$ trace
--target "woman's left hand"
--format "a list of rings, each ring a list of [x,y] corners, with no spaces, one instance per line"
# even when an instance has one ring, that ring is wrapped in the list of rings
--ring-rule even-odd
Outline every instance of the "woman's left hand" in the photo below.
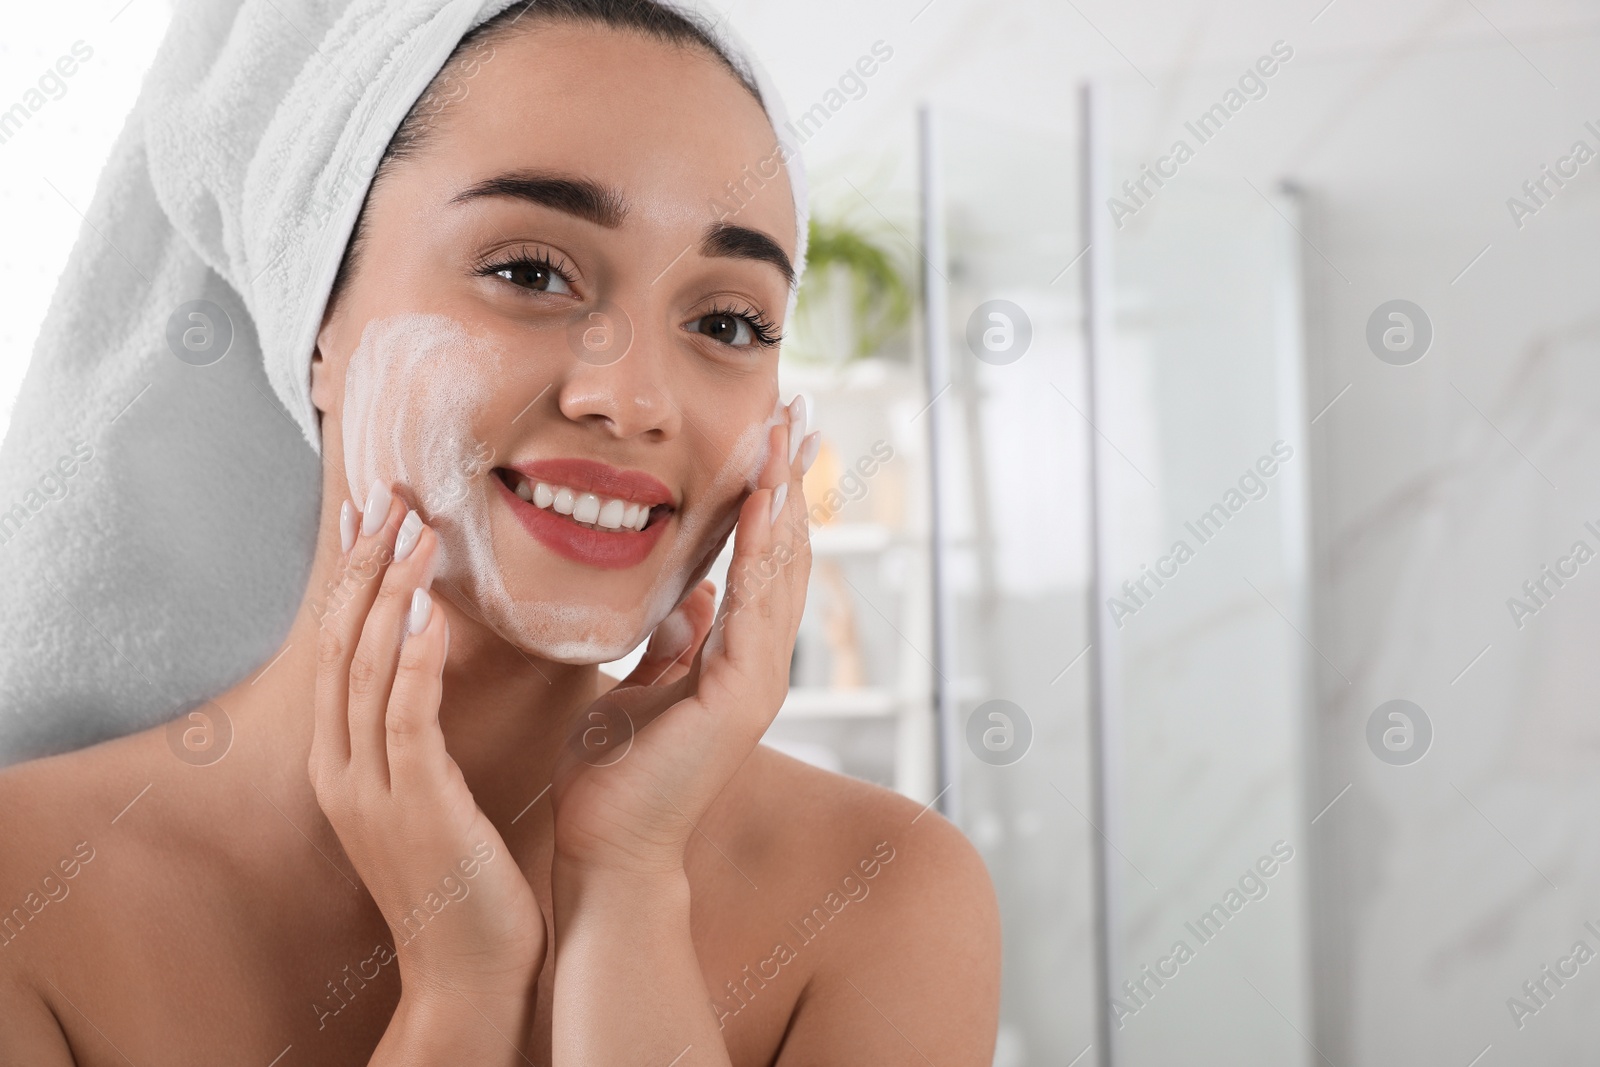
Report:
[[[682,663],[701,645],[687,669],[673,669],[670,656],[654,684],[642,669],[592,704],[567,746],[553,786],[556,862],[588,873],[607,872],[646,876],[681,872],[688,840],[705,813],[763,736],[787,695],[792,653],[806,596],[811,557],[802,480],[804,464],[816,452],[814,439],[791,455],[789,435],[803,433],[803,422],[771,428],[768,461],[738,516],[726,595],[713,622],[704,585],[679,607],[678,638]],[[650,675],[658,674],[657,655],[648,657]]]

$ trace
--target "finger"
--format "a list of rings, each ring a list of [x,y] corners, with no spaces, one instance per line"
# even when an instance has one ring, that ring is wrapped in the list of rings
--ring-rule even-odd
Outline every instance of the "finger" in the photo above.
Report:
[[[791,619],[790,639],[797,635],[810,569],[809,527],[804,490],[804,476],[814,462],[820,448],[820,431],[809,432],[807,405],[803,395],[797,395],[788,407],[786,466],[783,474],[788,486],[780,491],[784,497],[776,506],[771,519],[775,528],[773,553],[784,563],[784,575],[773,590],[773,612]]]
[[[770,469],[763,472],[762,484],[770,486],[774,491],[768,520],[773,530],[766,558],[755,564],[761,577],[759,597],[752,600],[768,618],[793,620],[795,627],[791,632],[781,625],[773,632],[791,637],[799,625],[793,608],[797,595],[796,583],[804,581],[810,566],[796,567],[796,542],[805,542],[808,546],[801,461],[801,453],[808,438],[804,437],[806,413],[803,397],[796,397],[789,409],[789,419],[785,425],[774,428]],[[798,598],[803,602],[803,585]]]
[[[779,512],[774,518],[774,555],[784,562],[784,576],[777,592],[783,604],[777,609],[789,618],[791,643],[797,634],[806,599],[812,560],[808,509],[804,486],[804,476],[817,454],[820,444],[820,431],[815,431],[796,442],[793,459],[790,465],[788,491]]]
[[[786,448],[782,455],[787,459],[777,479],[791,483],[787,493],[798,499],[801,495],[804,475],[814,461],[820,446],[820,431],[809,432],[807,407],[803,396],[796,396],[787,409]],[[806,515],[804,507],[781,506],[782,513],[789,518]],[[777,526],[780,515],[775,511],[772,522]]]
[[[350,739],[348,721],[349,671],[364,621],[374,596],[393,538],[405,511],[384,485],[380,491],[368,495],[367,508],[378,528],[374,534],[359,536],[345,559],[336,582],[316,608],[319,616],[318,665],[314,700],[314,731],[312,759],[326,759],[342,768],[350,760]]]
[[[407,633],[399,653],[398,663],[386,710],[384,735],[390,786],[394,791],[413,790],[428,796],[439,796],[449,778],[451,762],[439,724],[439,710],[442,698],[442,674],[449,650],[449,621],[426,590],[419,590],[407,619]]]
[[[707,579],[690,591],[681,604],[658,625],[647,646],[643,658],[618,687],[664,685],[671,684],[687,673],[690,663],[710,629],[714,618],[716,585]]]
[[[792,433],[794,428],[792,420],[781,422],[769,429],[768,457],[758,479],[758,487],[771,488],[789,480],[789,465],[787,461]]]
[[[736,604],[770,604],[767,598],[774,572],[757,577],[761,555],[769,552],[774,541],[774,529],[780,516],[787,509],[787,497],[792,489],[791,467],[787,462],[792,423],[784,422],[769,429],[768,458],[758,477],[758,489],[745,501],[736,523],[734,555],[729,570],[729,592]],[[751,505],[758,497],[766,501],[766,511],[755,510]],[[741,577],[740,588],[735,590],[733,577],[737,572]]]
[[[778,631],[773,629],[773,589],[781,577],[781,562],[770,550],[773,543],[772,506],[778,490],[768,488],[754,491],[741,507],[728,574],[728,585],[716,626],[707,642],[698,679],[703,687],[708,681],[732,689],[739,687],[735,677],[747,678],[750,682],[762,681],[768,672],[760,666],[763,658],[772,660],[778,643]],[[785,675],[788,667],[788,645],[781,650]],[[743,702],[732,699],[733,706]],[[737,712],[737,706],[726,709]]]
[[[349,670],[349,719],[352,767],[381,783],[388,783],[386,732],[386,713],[400,655],[401,641],[417,589],[426,589],[431,583],[433,563],[437,557],[437,536],[412,510],[398,528],[395,549],[367,615]]]
[[[682,677],[681,672],[688,670],[688,664],[697,659],[715,619],[717,596],[717,585],[709,579],[701,582],[690,602],[686,605],[694,631],[694,636],[686,653],[679,660],[675,669],[681,671],[675,677]]]

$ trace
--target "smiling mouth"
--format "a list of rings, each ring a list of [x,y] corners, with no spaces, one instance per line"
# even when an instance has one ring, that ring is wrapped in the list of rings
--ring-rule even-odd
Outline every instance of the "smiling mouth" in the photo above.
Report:
[[[517,497],[537,508],[582,528],[616,534],[635,534],[666,520],[675,509],[669,504],[654,505],[601,495],[554,483],[530,479],[516,471],[497,467],[494,473]]]

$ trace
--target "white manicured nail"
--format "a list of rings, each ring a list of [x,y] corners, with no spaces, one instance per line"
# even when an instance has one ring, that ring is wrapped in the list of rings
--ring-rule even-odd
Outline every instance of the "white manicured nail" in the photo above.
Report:
[[[363,536],[371,537],[380,530],[386,518],[392,497],[389,486],[381,480],[373,481],[364,509],[361,532]]]
[[[408,619],[408,633],[412,635],[418,634],[426,627],[431,616],[432,600],[427,590],[418,587],[414,592],[411,603]]]
[[[807,410],[803,396],[797,395],[789,407],[789,463],[793,464],[799,449],[801,440],[805,434],[807,422]]]
[[[341,506],[339,523],[341,540],[342,552],[347,555],[353,547],[357,534],[357,523],[355,507],[350,500],[346,499]]]
[[[816,460],[820,450],[820,431],[812,431],[802,443],[800,452],[801,474],[807,473]]]
[[[400,528],[397,536],[394,559],[396,563],[407,558],[416,546],[423,528],[423,523],[416,510],[410,510]]]
[[[770,523],[775,525],[786,500],[788,488],[788,482],[783,482],[774,491],[771,510]]]

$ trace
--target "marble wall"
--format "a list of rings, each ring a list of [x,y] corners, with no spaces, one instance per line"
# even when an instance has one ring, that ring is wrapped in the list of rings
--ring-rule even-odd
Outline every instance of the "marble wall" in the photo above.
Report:
[[[1600,513],[1594,462],[1600,455],[1600,253],[1600,162],[1590,162],[1519,226],[1506,202],[1581,141],[1599,151],[1600,85],[1592,34],[1529,46],[1527,58],[1503,46],[1426,51],[1380,77],[1337,120],[1301,171],[1312,191],[1306,259],[1311,315],[1311,411],[1333,403],[1311,428],[1318,657],[1314,794],[1328,800],[1350,788],[1316,825],[1314,931],[1319,1047],[1334,1062],[1578,1063],[1600,1036],[1600,969],[1562,961],[1580,941],[1599,952],[1600,864],[1590,812],[1600,784],[1600,722],[1593,716],[1600,581],[1589,582],[1576,542],[1600,550],[1600,538],[1585,525]],[[1395,366],[1376,358],[1364,339],[1369,315],[1393,298],[1414,300],[1432,321],[1433,345],[1417,362]],[[1373,709],[1394,698],[1415,702],[1433,725],[1427,755],[1402,767],[1375,758],[1364,733]],[[1545,581],[1539,604],[1523,590],[1551,566],[1574,574]],[[1576,971],[1561,984],[1540,975],[1545,965]],[[1522,983],[1543,980],[1545,991],[1529,995]]]

